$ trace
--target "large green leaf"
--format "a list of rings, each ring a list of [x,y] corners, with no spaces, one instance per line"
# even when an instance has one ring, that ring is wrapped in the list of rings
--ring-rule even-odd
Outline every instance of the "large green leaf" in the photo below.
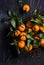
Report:
[[[31,40],[27,40],[27,45],[29,49],[31,41]]]
[[[10,22],[11,22],[11,24],[15,29],[16,27],[16,22],[14,18],[12,18]]]
[[[25,37],[27,37],[27,39],[34,40],[34,38],[29,34]]]
[[[41,24],[40,20],[36,18],[37,19],[31,18],[31,21],[37,24]]]

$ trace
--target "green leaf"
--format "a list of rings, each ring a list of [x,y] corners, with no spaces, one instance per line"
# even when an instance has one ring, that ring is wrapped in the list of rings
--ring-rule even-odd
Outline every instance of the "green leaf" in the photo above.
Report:
[[[14,41],[13,43],[10,43],[10,45],[15,45]]]
[[[39,41],[35,40],[33,42],[33,46],[34,44],[35,48],[38,48],[40,44],[39,45]]]
[[[33,31],[31,29],[27,29],[27,32],[30,33]]]
[[[16,16],[17,18],[17,16],[16,12],[13,12],[13,16]]]
[[[17,45],[17,40],[14,40],[15,41],[9,44],[11,45]]]
[[[35,9],[32,13],[35,15],[37,15],[37,9]]]
[[[34,40],[34,39],[29,33],[26,37],[28,38],[26,39],[29,39]]]
[[[32,14],[37,16],[39,13],[41,9],[39,8],[40,9],[35,9],[32,13]]]
[[[42,24],[40,20],[36,18],[35,21],[37,24]]]
[[[31,41],[32,40],[27,40],[27,44],[28,48],[29,48]]]
[[[44,16],[42,16],[42,20],[44,21]]]
[[[8,32],[7,37],[11,35],[12,35],[12,33],[13,31],[9,32],[9,34]]]
[[[38,13],[38,18],[43,21],[40,22],[44,21],[44,16],[42,16],[39,14]]]
[[[40,25],[41,24],[42,24],[40,20],[36,18],[37,19],[31,18],[31,21],[35,23]]]
[[[32,13],[32,14],[37,16],[39,14],[40,10],[41,9],[35,9]]]
[[[31,21],[38,24],[38,21],[33,18],[32,17]]]
[[[44,38],[44,34],[42,33],[40,34],[39,35],[40,38]]]
[[[11,24],[15,29],[16,27],[16,22],[14,18],[12,18],[10,22],[11,22]]]
[[[15,45],[17,45],[17,40],[14,40]]]
[[[18,0],[19,5],[22,6],[23,5],[23,1],[22,0]]]
[[[18,23],[19,25],[23,24],[23,18],[21,17],[16,18],[18,19]]]
[[[24,22],[23,21],[22,17],[19,17],[18,21],[20,22]]]
[[[8,12],[7,12],[9,16],[12,16],[12,13],[9,9]]]

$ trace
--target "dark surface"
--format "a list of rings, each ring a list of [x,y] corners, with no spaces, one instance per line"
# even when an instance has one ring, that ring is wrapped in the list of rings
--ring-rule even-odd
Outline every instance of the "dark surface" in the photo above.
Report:
[[[30,53],[28,55],[28,53],[24,55],[16,57],[15,56],[17,55],[14,54],[15,55],[13,59],[13,56],[11,60],[9,60],[8,56],[9,58],[9,54],[11,56],[11,51],[7,49],[10,49],[12,47],[8,46],[9,41],[8,43],[8,39],[7,41],[6,36],[8,28],[9,24],[8,26],[7,22],[5,23],[1,23],[1,18],[6,17],[8,17],[6,13],[7,10],[9,9],[13,11],[15,10],[19,16],[23,16],[21,17],[25,18],[29,17],[30,14],[36,7],[38,0],[22,0],[25,1],[24,4],[27,3],[31,6],[31,8],[30,12],[23,15],[20,13],[20,7],[18,3],[16,2],[19,0],[0,0],[0,65],[44,65],[44,47],[43,49],[41,48],[34,50]],[[41,8],[41,11],[39,12],[44,13],[44,0],[40,0],[38,5],[37,8]],[[15,48],[13,48],[15,53],[18,53],[16,52],[15,52]],[[13,50],[12,52],[13,54]],[[34,2],[34,3],[33,4],[33,2]]]

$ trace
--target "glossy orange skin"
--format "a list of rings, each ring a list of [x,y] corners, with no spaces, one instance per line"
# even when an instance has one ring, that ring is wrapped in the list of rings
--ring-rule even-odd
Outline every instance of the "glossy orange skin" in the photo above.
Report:
[[[30,10],[30,6],[28,4],[24,4],[23,9],[22,7],[23,11],[29,12]]]
[[[29,21],[27,21],[26,25],[29,29],[30,28],[32,27],[32,23]]]
[[[26,41],[24,40],[26,40],[26,36],[21,36],[20,40]]]
[[[44,34],[44,27],[40,27],[40,29]]]
[[[26,32],[22,32],[21,31],[20,36],[24,36],[22,35],[26,36],[28,34]]]
[[[15,36],[19,36],[20,32],[21,31],[17,30],[15,32]]]
[[[44,39],[43,37],[40,41],[40,45],[43,46],[44,46]]]
[[[25,42],[23,41],[19,41],[18,44],[19,49],[20,48],[24,48],[25,44]]]
[[[24,48],[27,52],[28,50],[28,48],[25,44]]]
[[[25,29],[25,25],[23,24],[24,25],[21,25],[17,28],[21,31],[24,31]]]
[[[38,32],[40,28],[39,27],[38,25],[34,25],[32,28],[33,31]]]

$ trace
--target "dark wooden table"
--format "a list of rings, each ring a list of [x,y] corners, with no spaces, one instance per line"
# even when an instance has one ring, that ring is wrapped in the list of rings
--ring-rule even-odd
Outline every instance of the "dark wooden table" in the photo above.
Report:
[[[10,25],[6,23],[1,23],[1,18],[3,18],[3,17],[9,17],[7,16],[6,12],[9,8],[11,11],[16,11],[19,16],[22,16],[23,18],[26,18],[29,17],[30,13],[35,9],[37,8],[41,8],[40,13],[44,13],[44,0],[39,0],[39,3],[38,0],[23,0],[24,1],[24,4],[27,3],[31,6],[31,9],[30,12],[23,15],[23,14],[20,13],[20,7],[19,4],[17,3],[18,0],[0,0],[0,65],[44,65],[44,48],[42,49],[42,48],[38,48],[38,49],[32,51],[31,53],[27,53],[28,54],[22,55],[22,56],[17,56],[15,55],[15,53],[14,53],[14,58],[12,58],[10,61],[8,57],[11,53],[10,50],[8,50],[10,48],[10,46],[8,46],[8,40],[6,39],[6,34],[7,34],[8,26]],[[37,2],[38,2],[38,5],[37,5]],[[15,49],[15,48],[14,48]],[[16,57],[15,56],[16,56]]]

